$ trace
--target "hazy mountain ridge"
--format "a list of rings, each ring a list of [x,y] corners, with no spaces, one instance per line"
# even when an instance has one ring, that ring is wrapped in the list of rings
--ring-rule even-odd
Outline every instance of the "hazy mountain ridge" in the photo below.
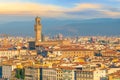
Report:
[[[120,19],[109,19],[105,18],[107,19],[102,18],[104,19],[97,19],[81,20],[66,20],[50,19],[42,19],[41,24],[42,22],[43,30],[43,34],[55,35],[56,34],[61,33],[68,36],[73,35],[119,35],[120,33]],[[34,34],[34,21],[20,21],[18,22],[11,22],[3,24],[0,24],[0,33],[4,33],[14,35],[29,36],[33,36]]]

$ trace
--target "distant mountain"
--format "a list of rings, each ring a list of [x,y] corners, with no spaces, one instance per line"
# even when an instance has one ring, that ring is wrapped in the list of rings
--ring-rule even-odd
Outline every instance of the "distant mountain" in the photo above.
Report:
[[[120,19],[96,19],[80,20],[62,20],[46,18],[41,20],[43,21],[41,22],[43,27],[43,31],[42,29],[43,34],[48,35],[54,35],[60,33],[61,33],[67,36],[82,35],[120,35]],[[22,22],[18,21],[20,22],[12,22],[1,24],[0,25],[0,33],[4,33],[13,35],[17,36],[15,35],[24,36],[34,36],[34,21],[20,21]]]
[[[33,24],[33,21],[29,21],[27,22],[11,22],[4,24],[0,24],[0,33],[10,34],[16,36],[20,35],[19,36],[29,35],[29,36],[33,35],[33,26],[32,28]]]

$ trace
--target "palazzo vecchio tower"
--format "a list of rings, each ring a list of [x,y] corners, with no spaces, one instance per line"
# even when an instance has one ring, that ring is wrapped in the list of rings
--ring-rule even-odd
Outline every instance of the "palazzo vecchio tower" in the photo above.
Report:
[[[42,40],[42,26],[40,21],[40,17],[36,17],[35,20],[34,30],[35,32],[35,44],[38,45]]]

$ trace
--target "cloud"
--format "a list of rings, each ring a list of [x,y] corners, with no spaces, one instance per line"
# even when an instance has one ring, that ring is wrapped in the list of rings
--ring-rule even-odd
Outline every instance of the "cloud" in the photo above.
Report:
[[[120,12],[115,12],[111,11],[107,10],[109,11],[105,10],[107,11],[103,11],[103,13],[110,17],[120,17]]]
[[[72,8],[67,10],[66,13],[66,14],[70,16],[70,15],[73,16],[73,14],[75,18],[90,18],[101,17],[100,14],[101,16],[101,12],[97,10],[100,10],[102,7],[102,5],[97,4],[83,3],[81,4],[74,4],[76,5]]]
[[[62,7],[51,5],[38,4],[34,3],[0,3],[0,14],[6,14],[10,15],[8,14],[15,15],[34,15],[47,16],[45,15],[49,16],[53,16],[51,15],[55,16],[59,15],[63,15],[63,13],[59,11],[63,9]],[[52,13],[53,12],[55,13]]]
[[[73,7],[73,11],[81,11],[79,10],[83,11],[81,10],[92,9],[96,9],[101,8],[101,5],[95,4],[86,3],[82,4],[76,4],[74,8]]]
[[[36,15],[45,17],[60,18],[98,18],[103,17],[101,18],[106,17],[120,17],[120,12],[119,8],[106,7],[106,6],[98,4],[94,4],[86,3],[75,4],[73,7],[67,8],[61,6],[46,4],[29,3],[25,2],[27,3],[17,2],[11,3],[9,2],[7,3],[3,2],[5,3],[0,3],[0,14],[3,15],[1,14],[6,15],[16,15],[21,16],[19,15],[34,16],[38,16]]]
[[[120,18],[120,9],[119,8],[115,8],[110,6],[108,6],[97,4],[92,4],[87,3],[83,4],[76,4],[76,6],[72,8],[71,9],[71,10],[66,11],[67,14],[72,15],[76,15],[76,17],[81,18]]]

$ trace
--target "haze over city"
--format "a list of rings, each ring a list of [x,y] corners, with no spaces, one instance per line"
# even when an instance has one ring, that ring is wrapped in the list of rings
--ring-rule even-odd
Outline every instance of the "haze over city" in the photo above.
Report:
[[[34,21],[34,17],[39,16],[40,16],[42,20],[41,21],[43,28],[43,33],[46,35],[53,35],[61,33],[64,35],[68,36],[83,35],[81,36],[94,35],[100,35],[105,36],[103,35],[112,36],[118,36],[120,33],[119,31],[120,27],[120,1],[118,0],[74,0],[68,1],[70,0],[0,0],[0,32],[3,33],[14,35],[23,36],[33,36],[34,31],[33,30]]]

